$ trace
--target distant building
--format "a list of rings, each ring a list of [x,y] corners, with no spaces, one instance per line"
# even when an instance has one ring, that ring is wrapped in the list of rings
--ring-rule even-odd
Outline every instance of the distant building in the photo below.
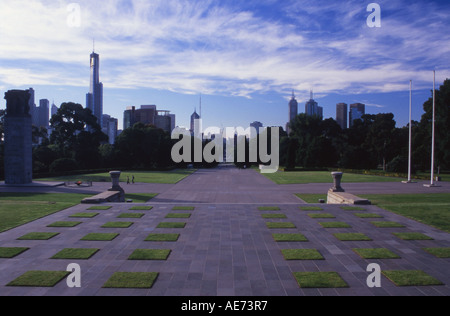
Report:
[[[357,103],[350,105],[349,120],[349,127],[352,127],[353,125],[354,120],[359,119],[361,119],[364,114],[365,116],[365,104]]]
[[[90,56],[90,88],[89,92],[86,96],[86,108],[90,109],[95,117],[97,118],[97,123],[102,127],[103,103],[103,85],[100,81],[99,72],[100,62],[99,55],[94,52]]]
[[[57,114],[58,108],[54,103],[54,101],[51,107],[51,117],[53,117],[53,115]]]
[[[251,122],[250,127],[251,127],[255,128],[256,132],[256,136],[254,133],[253,135],[253,131],[251,131],[250,138],[256,137],[260,132],[260,128],[263,128],[263,124],[261,123],[262,122],[256,121],[252,123]]]
[[[194,113],[191,115],[190,120],[190,131],[192,135],[200,135],[202,128],[199,120],[201,119],[200,115],[194,109]]]
[[[137,108],[133,106],[128,108],[124,113],[124,119],[123,128],[126,129],[130,127],[139,122],[140,122],[146,125],[152,125],[165,131],[171,133],[175,127],[176,119],[175,115],[170,113],[170,111],[162,110],[157,110],[156,105],[142,105],[140,109],[135,109]]]
[[[305,105],[305,114],[309,116],[317,116],[321,118],[323,118],[323,107],[320,107],[317,102],[313,99],[313,93],[311,90],[311,94],[310,99]]]
[[[342,129],[347,129],[348,125],[348,105],[345,103],[338,103],[336,106],[336,120]]]
[[[118,135],[118,120],[106,114],[103,114],[102,121],[102,132],[108,136],[109,140],[109,144],[114,144],[116,139]]]
[[[294,91],[292,91],[292,97],[289,103],[289,122],[290,122],[295,119],[295,118],[298,114],[298,103],[295,97]]]

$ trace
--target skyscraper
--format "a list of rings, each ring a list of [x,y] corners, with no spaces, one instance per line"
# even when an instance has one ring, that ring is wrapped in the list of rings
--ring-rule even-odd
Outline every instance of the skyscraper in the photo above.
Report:
[[[350,105],[349,120],[349,127],[352,127],[353,125],[354,120],[359,119],[361,119],[364,114],[365,116],[365,104],[357,103]]]
[[[295,119],[295,118],[298,114],[298,103],[295,97],[294,91],[292,91],[292,97],[289,103],[289,122],[290,122]]]
[[[86,108],[90,109],[95,117],[97,118],[97,123],[102,127],[103,103],[103,85],[99,79],[99,65],[100,67],[99,55],[94,52],[90,56],[90,90],[86,97]]]
[[[323,118],[323,107],[318,106],[318,104],[313,98],[313,93],[311,89],[310,99],[305,105],[305,111],[306,115],[311,116],[317,116],[321,118]]]
[[[336,120],[342,129],[347,129],[348,125],[348,105],[345,103],[338,103],[336,106]]]
[[[190,119],[190,132],[195,136],[196,136],[200,135],[201,131],[202,131],[200,122],[201,118],[199,114],[195,110]]]

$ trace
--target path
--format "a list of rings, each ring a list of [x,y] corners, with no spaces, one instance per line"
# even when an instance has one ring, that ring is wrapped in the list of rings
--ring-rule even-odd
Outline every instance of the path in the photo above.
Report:
[[[90,211],[88,205],[79,205],[0,234],[0,247],[29,247],[29,250],[12,259],[0,259],[0,295],[82,295],[93,296],[115,295],[180,296],[290,296],[313,295],[450,295],[450,259],[438,259],[422,249],[426,247],[450,247],[450,235],[434,228],[372,206],[366,206],[360,211],[346,211],[335,205],[321,205],[322,211],[303,211],[299,209],[304,203],[283,186],[278,186],[254,171],[223,167],[216,169],[199,171],[174,185],[131,185],[127,191],[137,191],[152,188],[146,193],[159,191],[159,196],[145,204],[109,204],[112,209],[101,211]],[[51,288],[5,286],[11,281],[31,270],[65,271],[70,262],[80,264],[82,271],[82,287],[71,289],[63,281]],[[365,269],[371,263],[378,263],[383,270],[422,270],[445,284],[438,286],[397,287],[383,275],[380,288],[367,288],[366,281],[368,274]],[[102,287],[114,272],[158,272],[159,276],[151,289],[106,289]],[[349,287],[336,289],[301,289],[292,274],[305,271],[310,272],[337,272]],[[127,259],[135,249],[172,249],[167,261],[136,261]],[[49,259],[64,248],[96,248],[101,249],[89,260]],[[399,255],[401,259],[362,259],[352,248],[386,248]],[[284,260],[282,249],[317,249],[325,260]],[[149,242],[144,240],[151,233],[177,233],[181,235],[177,242]],[[16,239],[30,232],[55,232],[60,234],[47,241],[28,241]],[[275,242],[273,233],[281,234],[302,233],[308,240],[303,242]],[[394,236],[393,232],[420,232],[434,240],[406,241]],[[113,241],[80,241],[87,233],[119,233]],[[339,241],[334,233],[364,233],[371,241]],[[129,221],[134,223],[130,228],[101,228],[106,222]],[[56,221],[82,221],[78,226],[68,228],[47,227]],[[393,221],[405,225],[398,228],[377,228],[372,221]],[[160,222],[186,222],[185,229],[157,228]],[[332,221],[348,223],[349,228],[324,228],[319,223]],[[69,216],[82,212],[98,212],[97,217],[76,219]],[[268,228],[267,222],[292,223],[294,228]],[[130,219],[116,218],[123,213],[144,213],[143,217]],[[168,213],[191,213],[190,218],[180,219],[167,218]],[[354,215],[358,213],[376,213],[381,219],[360,218]],[[136,205],[154,206],[151,211],[138,211],[129,209]],[[335,218],[312,219],[311,214],[331,213]],[[278,211],[262,211],[257,208],[262,205],[279,206]],[[194,206],[194,211],[172,211],[179,205]],[[273,219],[263,218],[263,214],[285,214],[285,218]]]

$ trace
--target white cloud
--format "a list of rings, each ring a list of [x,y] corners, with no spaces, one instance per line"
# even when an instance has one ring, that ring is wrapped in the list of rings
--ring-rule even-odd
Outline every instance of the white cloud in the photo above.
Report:
[[[383,17],[383,28],[376,30],[365,27],[366,8],[358,1],[340,2],[302,0],[285,4],[285,15],[277,19],[267,19],[255,13],[212,0],[196,1],[170,0],[135,0],[79,1],[81,10],[81,28],[72,28],[67,25],[67,7],[69,1],[17,0],[4,3],[0,12],[0,84],[4,86],[15,85],[19,83],[56,85],[61,84],[80,86],[86,84],[88,73],[88,55],[92,48],[92,38],[96,39],[96,50],[101,56],[101,78],[107,88],[131,88],[144,87],[181,92],[238,95],[250,98],[253,93],[291,89],[307,91],[311,88],[322,93],[345,91],[349,93],[404,91],[404,82],[415,79],[419,87],[429,81],[430,67],[439,66],[442,72],[449,75],[448,54],[450,35],[445,32],[446,15],[424,2],[420,5],[394,7],[393,3],[381,1],[382,7],[392,13]],[[278,1],[271,5],[281,6]]]

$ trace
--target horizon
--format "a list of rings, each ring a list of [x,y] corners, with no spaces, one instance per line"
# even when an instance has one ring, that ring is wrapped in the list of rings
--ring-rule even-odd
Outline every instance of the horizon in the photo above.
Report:
[[[12,89],[35,89],[37,105],[40,99],[47,99],[58,106],[65,102],[76,102],[86,107],[86,94],[89,90],[89,56],[93,48],[100,57],[100,80],[104,86],[104,113],[118,119],[121,129],[125,107],[155,104],[159,110],[167,110],[176,115],[176,126],[189,127],[189,119],[202,98],[202,118],[205,126],[231,127],[248,126],[256,120],[267,126],[285,126],[288,121],[288,103],[294,90],[299,106],[299,114],[304,112],[304,105],[309,99],[310,89],[314,91],[315,99],[324,109],[324,118],[336,118],[336,103],[364,103],[368,114],[393,113],[398,127],[407,126],[409,119],[409,82],[413,80],[413,120],[419,121],[423,113],[423,104],[432,96],[433,70],[436,69],[436,90],[450,75],[448,55],[450,35],[445,32],[450,5],[447,1],[421,1],[411,4],[406,1],[377,1],[381,8],[381,27],[369,27],[367,6],[370,2],[347,1],[343,3],[324,1],[242,1],[235,0],[224,3],[209,0],[192,2],[178,1],[79,1],[72,7],[64,1],[49,4],[44,0],[18,1],[4,3],[0,16],[0,71],[0,94]],[[2,102],[0,108],[5,109],[6,103]]]

